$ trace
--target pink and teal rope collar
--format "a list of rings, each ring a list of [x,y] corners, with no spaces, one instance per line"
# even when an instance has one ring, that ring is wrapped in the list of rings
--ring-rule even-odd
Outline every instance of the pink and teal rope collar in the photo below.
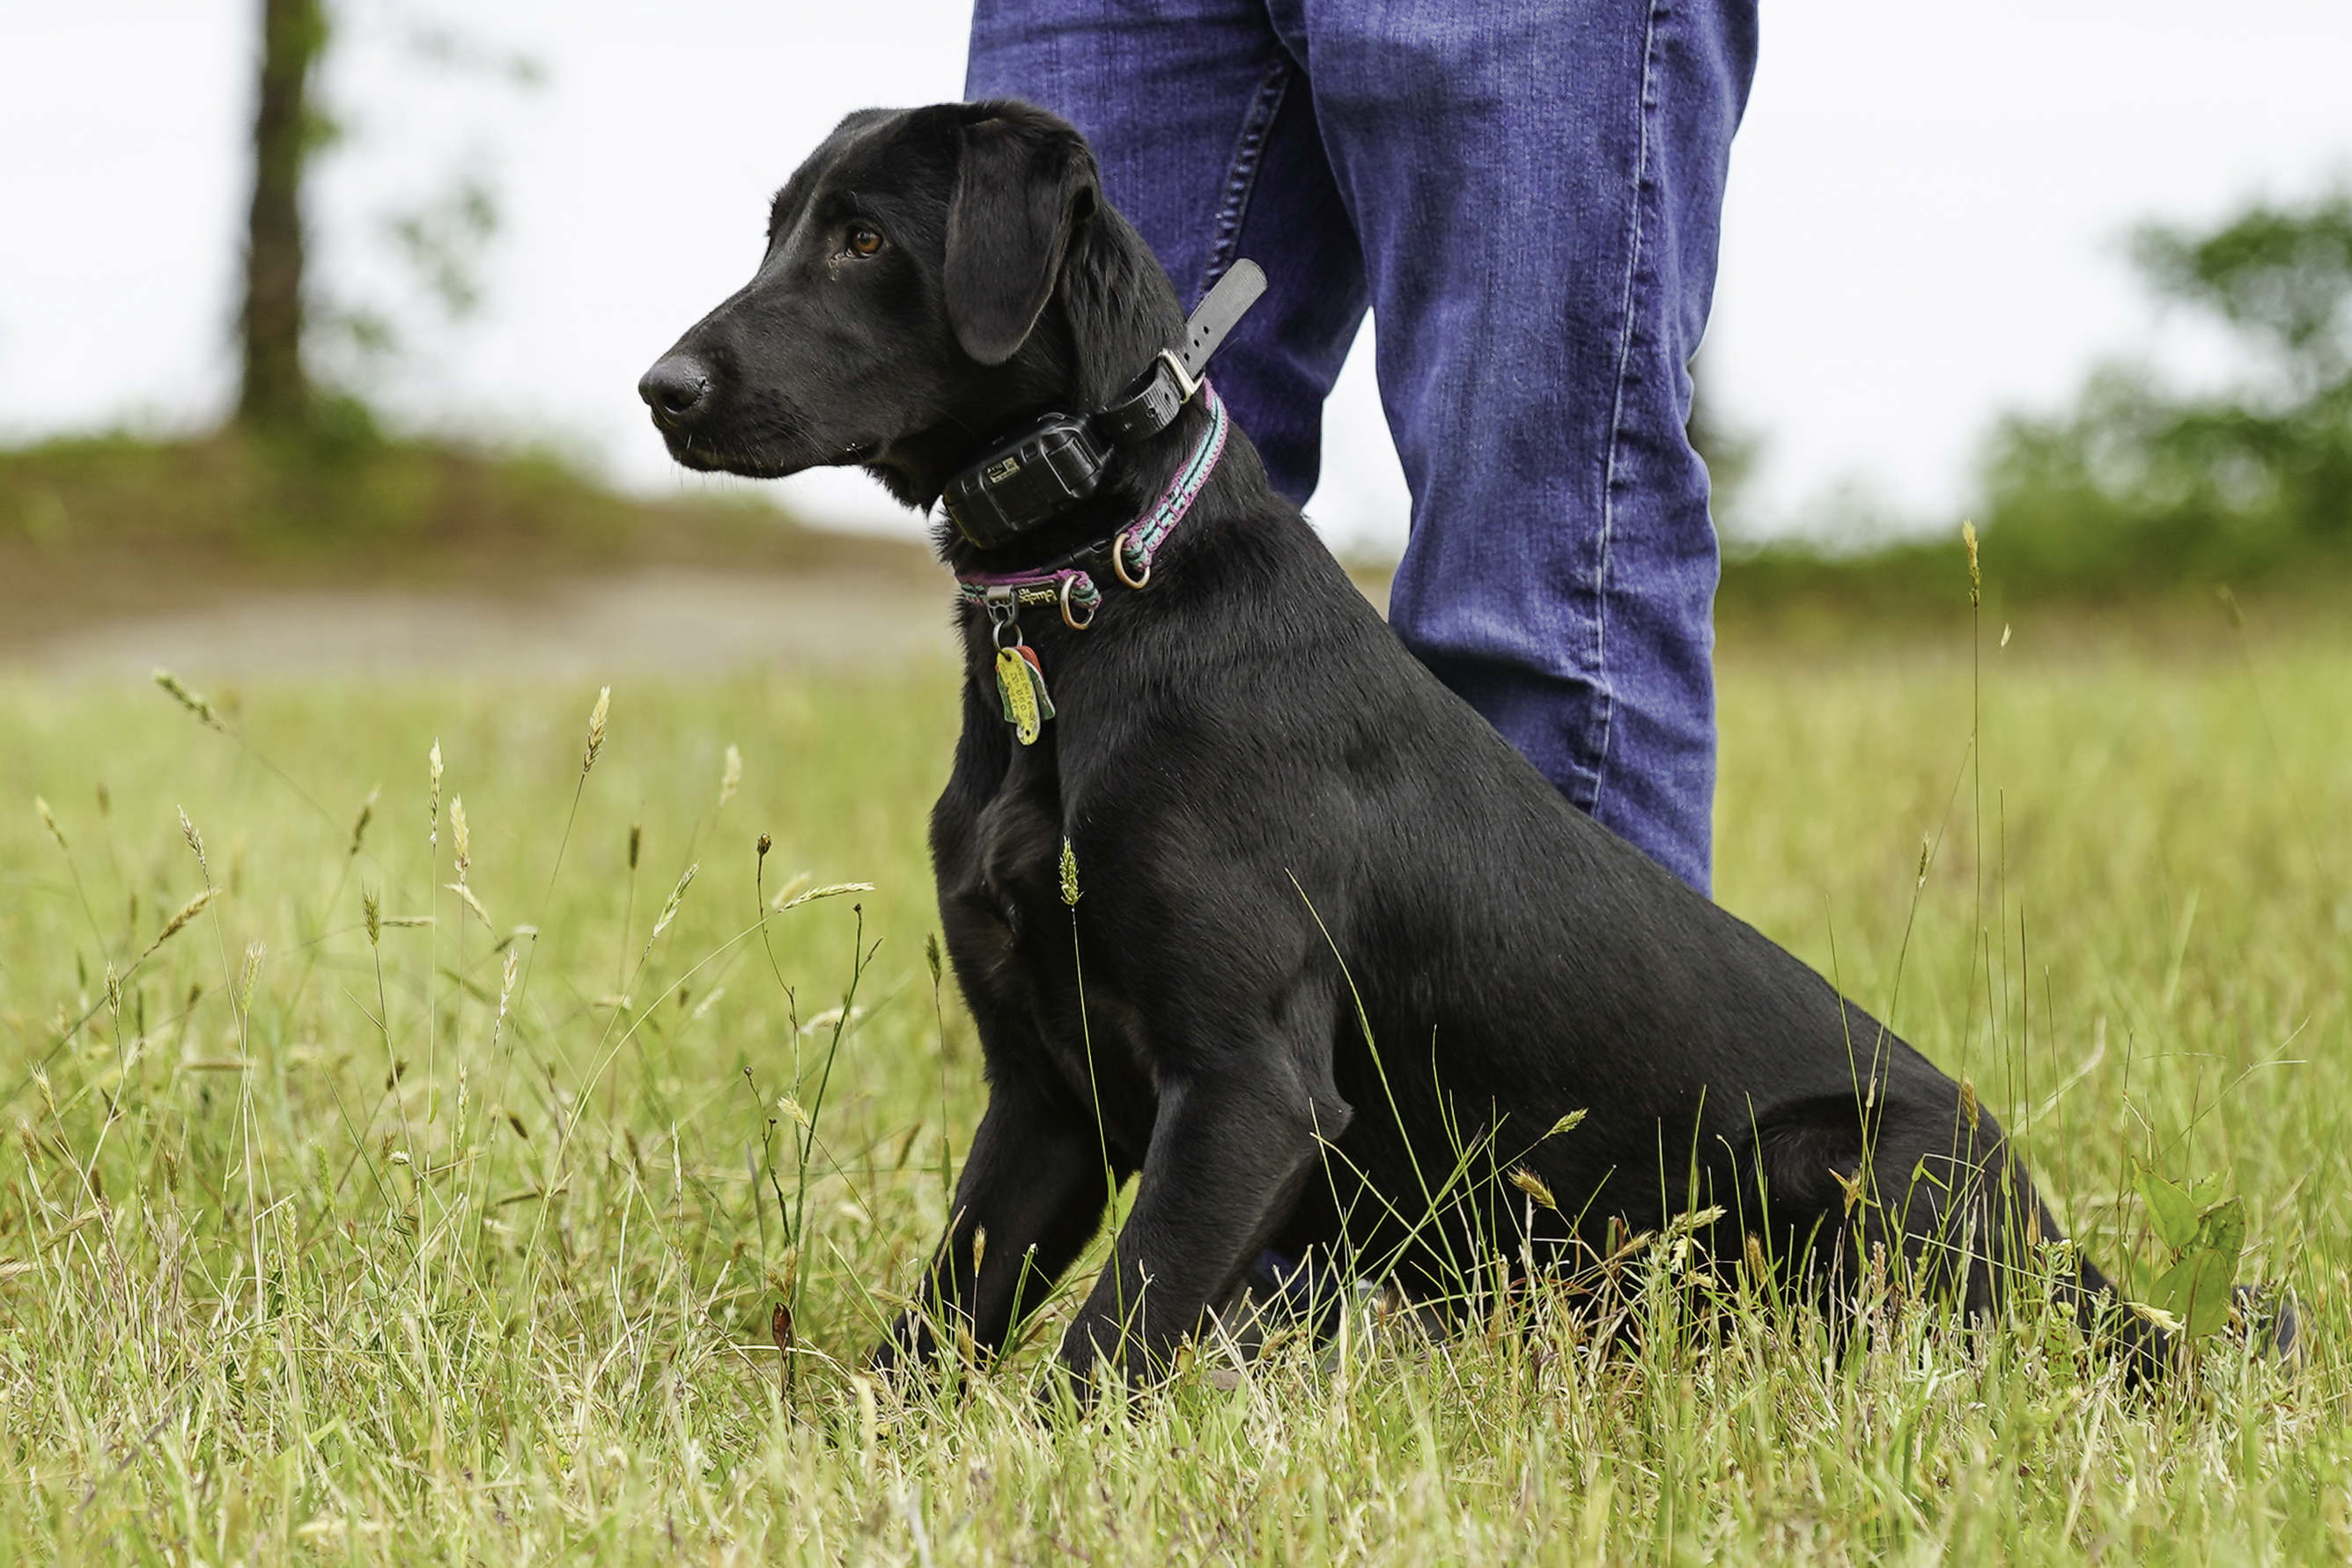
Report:
[[[1210,423],[1153,506],[1108,544],[1111,570],[1129,588],[1141,590],[1149,582],[1155,557],[1197,498],[1223,454],[1230,429],[1229,415],[1213,388],[1203,381],[1201,392]],[[1068,626],[1081,630],[1089,624],[1103,597],[1090,572],[1080,567],[1066,567],[1033,573],[959,573],[959,593],[965,601],[1015,609],[1029,605],[1055,604]]]

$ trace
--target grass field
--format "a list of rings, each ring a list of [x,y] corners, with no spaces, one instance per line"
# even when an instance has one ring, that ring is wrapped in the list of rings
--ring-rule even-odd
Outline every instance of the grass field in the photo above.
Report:
[[[2346,961],[2352,940],[2352,632],[1985,632],[1978,677],[1967,643],[1731,646],[1724,654],[1718,896],[1892,1019],[2015,1128],[2069,1227],[2143,1292],[2158,1256],[2133,1164],[2246,1200],[2246,1277],[2292,1283],[2308,1310],[2310,1359],[2286,1372],[2216,1336],[2167,1388],[2137,1395],[2048,1311],[1970,1336],[1890,1305],[1876,1333],[1834,1353],[1811,1318],[1757,1302],[1688,1322],[1662,1249],[1637,1265],[1638,1341],[1612,1340],[1540,1292],[1480,1329],[1436,1344],[1365,1311],[1329,1355],[1291,1343],[1240,1375],[1204,1354],[1164,1388],[1083,1419],[1040,1416],[1028,1393],[1063,1298],[1011,1365],[909,1403],[855,1370],[934,1232],[983,1092],[970,1023],[925,955],[934,920],[922,833],[955,718],[950,671],[615,689],[602,749],[583,779],[593,690],[293,682],[211,696],[222,730],[153,689],[0,687],[0,1085],[16,1134],[0,1182],[0,1558],[77,1562],[1263,1562],[2317,1561],[2352,1554]],[[771,1317],[794,1305],[790,1402]],[[786,907],[777,894],[871,883]]]

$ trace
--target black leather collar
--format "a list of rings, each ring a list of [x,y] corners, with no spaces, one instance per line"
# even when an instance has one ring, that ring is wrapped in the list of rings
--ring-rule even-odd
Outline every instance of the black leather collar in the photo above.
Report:
[[[1163,350],[1109,404],[1087,415],[1050,412],[991,446],[986,455],[953,475],[942,488],[941,502],[958,531],[978,549],[995,549],[1093,495],[1114,447],[1136,444],[1165,432],[1199,392],[1206,364],[1267,285],[1256,263],[1241,258],[1213,287],[1188,320],[1182,351]]]

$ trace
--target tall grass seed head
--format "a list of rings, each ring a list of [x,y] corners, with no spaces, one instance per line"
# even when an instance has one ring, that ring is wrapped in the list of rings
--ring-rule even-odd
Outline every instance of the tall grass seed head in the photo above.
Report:
[[[203,837],[182,807],[175,807],[179,824],[184,840],[197,859],[208,883],[211,878]]]
[[[226,728],[210,702],[187,687],[173,674],[167,670],[158,667],[152,673],[153,683],[207,727],[219,730]]]
[[[380,789],[373,790],[363,802],[353,826],[347,855],[356,856],[362,849],[365,832],[372,821],[373,808],[380,795]]]
[[[674,920],[679,910],[683,896],[698,873],[699,866],[698,862],[689,865],[670,894],[655,924],[645,951],[648,954],[653,944]]]
[[[1078,882],[1077,866],[1072,843],[1066,835],[1062,842],[1059,862],[1059,888],[1061,899],[1066,905],[1074,909],[1081,895]]]
[[[587,741],[582,762],[582,778],[585,778],[597,759],[605,737],[611,687],[604,686],[600,691],[589,718]]]
[[[438,836],[440,788],[443,773],[443,762],[440,747],[436,737],[428,754],[428,847],[437,851]]]
[[[453,796],[450,806],[449,818],[453,837],[454,864],[460,882],[464,881],[471,863],[469,829],[461,796]]]
[[[520,951],[518,946],[509,944],[503,963],[500,989],[490,1045],[495,1051],[502,1037],[503,1027],[516,987],[520,965]],[[459,1114],[463,1115],[465,1086],[465,1069],[461,1062],[459,1071]]]
[[[1972,608],[1980,603],[1980,578],[1978,533],[1972,520],[1963,520],[1962,535],[1967,553],[1970,591],[1970,601]]]
[[[627,867],[633,873],[637,868],[639,863],[642,834],[641,823],[633,822],[630,827],[627,846]]]
[[[237,1012],[249,1015],[252,998],[266,952],[266,943],[257,940],[247,945],[239,974],[235,999]]]
[[[374,947],[379,944],[382,927],[381,903],[378,894],[363,886],[362,892],[363,923],[370,946]]]
[[[463,904],[479,919],[486,929],[495,933],[495,926],[482,904],[467,884],[461,881],[442,884],[445,889],[457,894]]]
[[[67,840],[58,824],[49,805],[43,797],[36,794],[34,803],[37,814],[50,835],[57,842],[61,851],[69,851]]]
[[[805,887],[809,874],[802,872],[790,880],[771,903],[771,907],[780,913],[805,904],[850,893],[873,891],[876,884],[870,882],[853,882]]]
[[[730,744],[725,749],[718,804],[721,809],[727,804],[740,787],[743,769],[741,755],[737,746]]]
[[[184,928],[206,908],[217,894],[218,890],[209,886],[186,902],[171,916],[158,935],[141,956],[142,959],[155,951],[166,941]]]

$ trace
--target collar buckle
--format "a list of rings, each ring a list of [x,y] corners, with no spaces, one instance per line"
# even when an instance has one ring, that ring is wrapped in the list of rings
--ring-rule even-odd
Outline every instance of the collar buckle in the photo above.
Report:
[[[1180,391],[1179,403],[1189,402],[1198,392],[1202,382],[1188,371],[1182,361],[1173,350],[1162,348],[1157,358],[1159,362],[1164,364],[1174,380]]]

